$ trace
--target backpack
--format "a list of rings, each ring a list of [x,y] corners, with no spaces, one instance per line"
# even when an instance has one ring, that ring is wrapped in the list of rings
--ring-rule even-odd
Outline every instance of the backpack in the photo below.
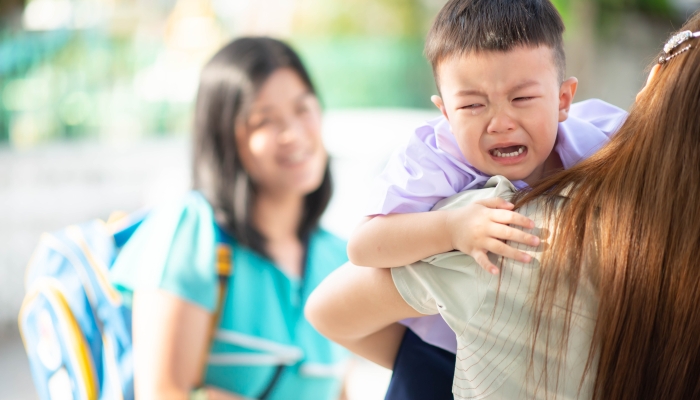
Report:
[[[123,305],[121,295],[111,284],[108,278],[108,272],[121,249],[146,217],[146,213],[136,213],[108,223],[98,220],[71,226],[50,234],[43,234],[26,270],[25,284],[26,294],[19,315],[19,325],[36,388],[41,399],[105,400],[109,399],[134,400],[131,325],[131,310]],[[213,327],[218,321],[231,269],[231,247],[219,242],[216,266],[219,277],[219,297]]]

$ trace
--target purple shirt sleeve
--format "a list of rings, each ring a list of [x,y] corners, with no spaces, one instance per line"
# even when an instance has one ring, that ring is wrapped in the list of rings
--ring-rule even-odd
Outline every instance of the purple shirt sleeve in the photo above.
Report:
[[[417,129],[410,137],[408,143],[393,153],[383,171],[374,182],[369,201],[368,215],[384,215],[394,213],[407,213],[428,211],[440,200],[455,194],[466,187],[470,187],[477,181],[486,181],[487,177],[476,170],[468,164],[457,147],[452,136],[447,121],[442,117],[430,121]]]
[[[559,154],[565,169],[569,168],[598,151],[620,127],[627,117],[627,112],[617,107],[598,99],[590,99],[572,105],[567,120],[559,124],[559,129],[555,151]]]

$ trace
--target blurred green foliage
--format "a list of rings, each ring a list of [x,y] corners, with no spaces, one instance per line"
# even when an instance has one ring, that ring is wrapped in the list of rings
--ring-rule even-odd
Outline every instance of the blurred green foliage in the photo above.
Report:
[[[21,147],[58,139],[95,138],[114,140],[151,135],[185,133],[189,131],[193,90],[182,96],[150,96],[143,90],[158,74],[145,74],[158,63],[166,48],[165,40],[142,35],[137,28],[116,33],[106,26],[87,29],[40,31],[11,30],[0,26],[0,141]],[[436,13],[447,0],[298,0],[290,40],[299,51],[310,70],[326,108],[367,107],[432,107],[429,98],[435,91],[431,70],[422,54],[424,37]],[[570,28],[567,35],[575,35],[580,24],[595,24],[595,31],[605,33],[605,26],[614,25],[621,13],[632,10],[666,18],[675,18],[670,0],[552,0]],[[585,18],[577,14],[579,2],[588,2],[595,14]],[[161,30],[168,15],[152,20],[150,29]],[[182,81],[183,86],[196,84]],[[132,12],[139,10],[134,2]],[[221,26],[230,22],[219,20]]]
[[[429,97],[436,92],[430,67],[423,55],[424,37],[435,14],[443,2],[430,6],[429,2],[418,0],[364,0],[344,1],[310,0],[305,3],[306,8],[297,21],[292,42],[303,57],[317,85],[324,105],[328,108],[369,107],[397,107],[420,108],[432,107]]]
[[[305,8],[299,15],[295,29],[295,34],[302,36],[314,36],[320,33],[325,37],[390,37],[422,39],[427,31],[434,15],[440,7],[428,7],[429,2],[418,0],[355,0],[351,1],[331,0],[307,0],[304,4]],[[442,5],[445,1],[440,1],[438,5]]]
[[[419,108],[432,107],[429,98],[435,91],[431,70],[429,65],[422,55],[423,41],[417,38],[367,37],[343,37],[334,39],[319,39],[299,38],[292,42],[303,58],[319,91],[324,106],[329,108],[376,107],[396,107]]]
[[[182,131],[183,116],[188,114],[190,105],[173,102],[147,102],[135,95],[134,80],[136,74],[153,63],[161,45],[129,37],[110,35],[101,30],[59,30],[42,32],[22,32],[4,36],[0,44],[0,141],[9,141],[21,148],[56,139],[84,139],[111,134],[110,140],[118,141],[144,131],[150,134],[162,134]]]
[[[575,34],[576,27],[582,24],[591,24],[600,40],[608,40],[616,31],[616,25],[620,23],[622,17],[628,13],[636,13],[653,18],[661,18],[681,24],[686,17],[672,7],[671,0],[551,0],[561,14],[567,28],[567,34]],[[594,14],[583,16],[577,13],[582,3],[588,3],[585,8],[591,9]]]
[[[600,17],[604,20],[612,18],[625,11],[634,10],[657,16],[674,17],[673,12],[673,8],[668,0],[595,0],[598,6]]]

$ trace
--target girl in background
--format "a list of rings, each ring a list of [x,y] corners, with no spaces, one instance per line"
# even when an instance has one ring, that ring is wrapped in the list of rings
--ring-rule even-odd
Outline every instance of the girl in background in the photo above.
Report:
[[[327,152],[321,140],[321,109],[310,79],[298,56],[285,43],[267,38],[240,38],[221,49],[202,70],[195,112],[193,191],[178,200],[154,210],[126,245],[111,272],[111,279],[130,302],[133,312],[134,373],[136,398],[148,399],[336,399],[340,396],[345,351],[321,336],[303,317],[305,300],[318,283],[335,268],[346,261],[345,243],[317,226],[332,194]],[[232,269],[215,333],[211,339],[219,288],[216,269],[217,245],[228,244]]]

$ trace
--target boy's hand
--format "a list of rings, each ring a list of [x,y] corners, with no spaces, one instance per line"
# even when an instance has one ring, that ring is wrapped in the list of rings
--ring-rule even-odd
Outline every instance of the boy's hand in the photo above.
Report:
[[[513,211],[514,205],[498,197],[476,202],[468,206],[448,211],[452,214],[447,217],[447,227],[451,237],[453,247],[473,257],[482,268],[493,274],[499,274],[498,268],[489,261],[487,254],[489,252],[526,263],[531,260],[531,256],[516,249],[503,242],[507,240],[522,243],[529,246],[538,246],[541,241],[538,237],[509,226],[509,224],[517,225],[526,228],[534,228],[534,221]]]

